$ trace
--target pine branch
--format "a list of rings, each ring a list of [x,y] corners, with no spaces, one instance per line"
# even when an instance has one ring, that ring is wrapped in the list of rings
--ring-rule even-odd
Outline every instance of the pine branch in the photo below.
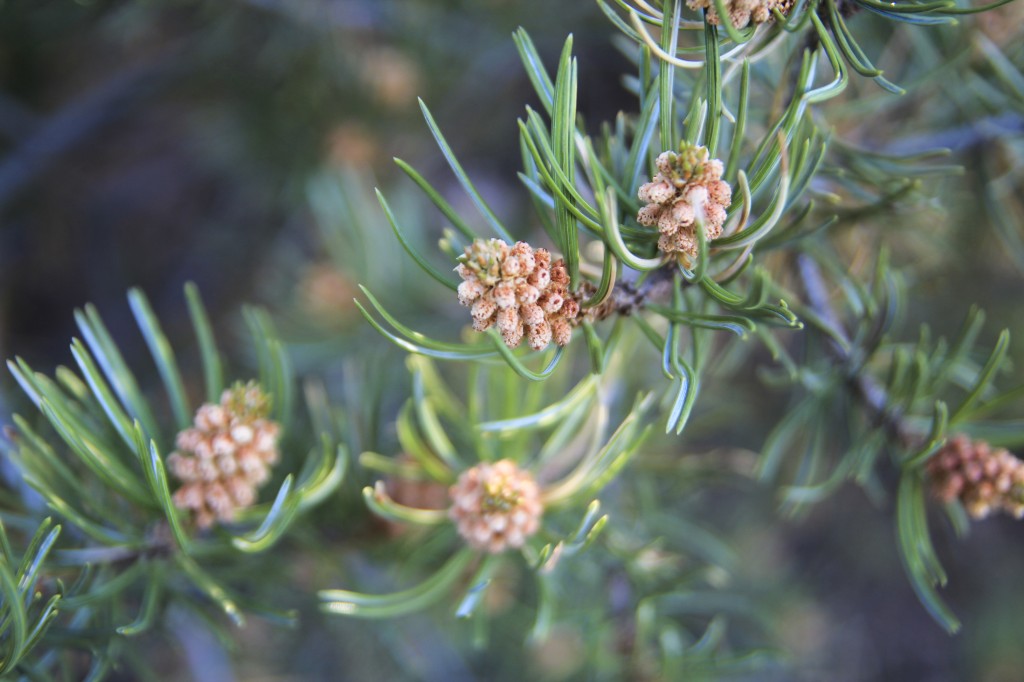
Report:
[[[608,298],[597,307],[600,311],[598,317],[603,318],[615,315],[629,316],[642,309],[647,303],[667,299],[671,294],[674,280],[678,279],[678,270],[673,264],[655,270],[638,285],[627,281],[619,281],[609,294]],[[681,284],[685,287],[692,284],[684,280]]]

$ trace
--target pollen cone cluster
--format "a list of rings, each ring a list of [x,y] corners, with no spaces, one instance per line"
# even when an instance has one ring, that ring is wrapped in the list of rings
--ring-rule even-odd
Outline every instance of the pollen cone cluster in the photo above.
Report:
[[[730,23],[737,28],[744,28],[752,24],[759,24],[771,21],[774,17],[772,10],[777,7],[783,14],[787,14],[794,4],[793,0],[724,0],[724,6],[728,12]],[[692,10],[708,9],[707,15],[708,23],[719,26],[721,20],[716,8],[714,0],[687,0],[687,6]]]
[[[650,182],[640,186],[637,197],[648,204],[638,212],[637,220],[641,225],[656,226],[661,234],[657,247],[662,253],[686,259],[697,256],[698,242],[695,229],[698,221],[703,222],[705,236],[709,241],[721,235],[726,215],[726,209],[731,203],[731,188],[722,180],[723,166],[720,160],[710,158],[706,147],[684,144],[679,153],[667,151],[658,156],[656,162],[659,171]]]
[[[983,441],[972,441],[962,434],[951,439],[941,450],[929,460],[926,469],[935,495],[945,503],[958,498],[973,519],[982,519],[995,512],[1003,511],[1019,518],[1024,517],[1024,463],[1004,448],[995,449]]]
[[[257,488],[269,478],[270,468],[278,459],[277,444],[280,426],[266,418],[270,404],[269,398],[255,382],[246,385],[238,384],[223,393],[219,404],[206,403],[197,410],[193,427],[181,431],[176,438],[176,451],[168,456],[167,462],[172,474],[183,483],[172,499],[178,508],[191,510],[199,528],[209,528],[215,521],[226,522],[232,521],[237,510],[249,506],[255,501]]]
[[[538,530],[543,510],[539,487],[530,473],[522,470],[511,460],[505,459],[497,462],[480,464],[463,472],[449,490],[452,505],[449,510],[449,516],[455,523],[458,531],[470,546],[496,554],[508,549],[521,547],[527,538]]]
[[[543,248],[534,249],[525,242],[517,242],[513,247],[498,239],[478,240],[467,247],[456,270],[463,280],[457,289],[460,303],[471,308],[474,329],[484,331],[496,325],[507,345],[515,349],[526,336],[531,349],[538,350],[545,348],[552,341],[563,347],[570,342],[573,320],[579,312],[579,304],[568,292],[569,278],[562,258],[552,263],[550,253]]]

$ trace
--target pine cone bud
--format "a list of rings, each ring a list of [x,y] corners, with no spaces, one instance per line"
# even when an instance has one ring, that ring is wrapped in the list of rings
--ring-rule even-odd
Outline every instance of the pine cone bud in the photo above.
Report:
[[[254,382],[245,385],[238,383],[232,388],[224,391],[219,404],[205,403],[196,412],[193,426],[179,433],[176,439],[177,450],[168,455],[167,463],[171,473],[183,484],[172,496],[177,508],[191,510],[199,528],[209,528],[215,521],[226,522],[233,520],[236,510],[250,506],[255,501],[257,488],[269,478],[270,468],[278,459],[277,444],[280,426],[268,419],[271,398]]]
[[[697,256],[698,242],[695,229],[699,217],[703,223],[706,240],[711,240],[721,235],[726,217],[726,209],[731,203],[731,187],[721,179],[723,168],[721,161],[710,158],[706,147],[682,143],[679,153],[667,151],[658,156],[656,163],[659,170],[650,183],[643,184],[638,191],[638,198],[648,203],[638,213],[636,222],[646,226],[656,226],[661,234],[658,243],[659,250],[667,255],[672,255],[685,261]]]
[[[505,459],[497,462],[480,464],[463,472],[449,490],[452,505],[449,510],[449,516],[456,524],[458,531],[471,547],[496,554],[508,549],[521,547],[538,529],[543,511],[539,487],[530,473],[521,469],[511,460]]]
[[[744,28],[752,24],[761,24],[774,20],[773,9],[778,8],[781,13],[787,15],[794,5],[793,0],[725,0],[724,6],[728,10],[730,23],[737,28]],[[717,11],[714,0],[687,0],[687,6],[693,10],[707,9],[707,20],[709,24],[716,25],[721,24],[721,19]]]
[[[1019,518],[1024,517],[1024,463],[1004,448],[994,449],[985,441],[971,441],[967,436],[960,434],[950,439],[948,443],[927,462],[926,470],[934,496],[944,502],[959,500],[972,518],[982,519],[994,512],[1002,511]]]
[[[484,331],[496,325],[508,347],[517,347],[525,336],[533,350],[542,350],[552,341],[564,346],[570,341],[571,322],[579,310],[578,306],[566,305],[572,298],[568,290],[569,278],[563,259],[552,263],[550,253],[544,249],[534,249],[523,241],[511,246],[499,239],[474,241],[466,250],[456,271],[465,280],[457,287],[460,304],[471,308],[474,330]]]

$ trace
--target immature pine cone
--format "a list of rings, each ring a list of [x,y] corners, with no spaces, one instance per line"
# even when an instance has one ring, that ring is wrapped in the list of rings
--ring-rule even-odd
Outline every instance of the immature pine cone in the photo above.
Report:
[[[721,235],[726,215],[725,209],[731,204],[731,188],[722,180],[723,166],[721,161],[710,158],[706,147],[683,144],[679,153],[667,151],[659,155],[656,161],[659,171],[650,182],[640,186],[637,197],[648,204],[638,212],[637,221],[644,226],[657,226],[661,234],[658,244],[659,250],[668,255],[675,255],[685,260],[697,256],[696,219],[702,214],[705,236],[709,241]]]
[[[233,520],[236,510],[249,506],[255,501],[257,488],[269,479],[269,467],[278,460],[277,443],[280,426],[266,418],[270,404],[269,398],[254,381],[247,385],[237,384],[223,393],[219,404],[205,403],[196,412],[193,427],[181,431],[176,438],[177,450],[168,456],[167,463],[171,471],[183,484],[174,494],[173,499],[177,508],[192,510],[197,526],[206,529],[216,521],[227,522]]]
[[[777,7],[783,14],[788,14],[794,4],[793,0],[725,0],[724,5],[728,11],[731,24],[737,28],[744,28],[751,24],[759,24],[771,21],[774,17],[772,10]],[[714,0],[687,0],[687,6],[693,10],[707,9],[708,24],[719,25],[721,21],[716,9]]]
[[[538,350],[545,348],[552,340],[560,346],[568,345],[571,336],[572,322],[579,312],[579,303],[568,292],[569,278],[562,258],[552,263],[550,253],[544,249],[534,249],[525,242],[517,242],[513,247],[498,238],[487,241],[477,240],[467,247],[456,270],[464,280],[458,287],[459,302],[470,308],[476,330],[483,331],[496,324],[506,344],[513,348],[517,347],[525,335],[531,348]]]
[[[538,486],[530,473],[522,470],[512,460],[504,459],[497,462],[480,464],[463,472],[449,490],[452,505],[449,510],[449,516],[456,524],[458,531],[470,546],[496,554],[508,548],[520,548],[527,538],[538,530],[543,509]]]
[[[1024,463],[1005,449],[994,449],[985,441],[972,441],[962,434],[954,437],[936,454],[929,460],[926,469],[934,494],[945,503],[958,498],[973,519],[982,519],[994,512],[1003,511],[1019,518],[1024,517]]]

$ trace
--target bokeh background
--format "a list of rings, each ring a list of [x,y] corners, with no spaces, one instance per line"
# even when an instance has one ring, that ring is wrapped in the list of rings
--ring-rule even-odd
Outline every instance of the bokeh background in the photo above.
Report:
[[[552,60],[571,31],[580,65],[580,110],[588,121],[603,121],[635,106],[620,77],[632,67],[613,43],[614,30],[593,3],[492,0],[3,0],[0,4],[0,356],[20,355],[44,372],[68,361],[74,309],[94,302],[134,365],[148,362],[124,296],[132,285],[146,290],[175,342],[190,343],[181,287],[187,280],[198,283],[227,347],[237,336],[240,304],[263,303],[275,314],[302,371],[351,379],[345,352],[377,353],[364,371],[371,381],[401,385],[391,366],[400,355],[367,330],[350,302],[360,280],[388,286],[417,281],[380,213],[370,188],[378,184],[427,242],[443,227],[390,162],[400,155],[443,189],[453,182],[421,117],[416,97],[425,99],[469,173],[510,224],[533,225],[515,173],[520,159],[516,120],[535,99],[510,37],[516,26],[526,27],[544,56]],[[783,663],[745,676],[749,679],[978,681],[1011,682],[1024,678],[1024,524],[1001,518],[979,524],[962,540],[937,518],[937,546],[951,577],[945,594],[965,624],[962,634],[950,638],[928,617],[904,577],[896,550],[891,499],[871,499],[852,485],[795,520],[776,515],[773,493],[742,477],[779,411],[775,395],[755,380],[708,386],[702,401],[738,404],[736,418],[659,447],[659,456],[728,459],[737,475],[693,479],[677,503],[735,551],[739,581],[770,613],[762,635],[785,655]],[[989,311],[988,339],[1006,325],[1018,333],[1006,386],[1024,377],[1024,265],[1021,220],[1024,103],[981,88],[966,95],[944,81],[877,116],[862,106],[836,124],[857,142],[900,140],[910,151],[934,143],[951,147],[965,174],[926,180],[945,200],[926,216],[932,227],[914,240],[898,234],[903,215],[871,223],[869,229],[893,231],[897,264],[910,264],[906,336],[925,320],[939,333],[952,334],[974,301]],[[474,651],[461,624],[442,632],[424,617],[375,626],[322,618],[307,600],[338,565],[374,584],[373,525],[352,503],[328,502],[320,520],[335,550],[277,557],[280,590],[302,588],[308,594],[284,596],[304,617],[298,630],[281,630],[255,617],[230,649],[207,642],[185,618],[141,644],[171,680],[579,679],[588,668],[582,625],[562,629],[550,643],[523,651],[518,645]],[[974,22],[959,64],[983,61],[988,43],[1022,68],[1022,12],[1013,5]],[[7,374],[0,378],[0,419],[25,405]],[[405,310],[433,305],[411,285]],[[376,430],[386,435],[389,405],[383,406]],[[624,515],[617,532],[647,521]],[[987,87],[999,92],[1000,74],[988,74]],[[349,228],[362,224],[358,248]],[[659,510],[668,525],[677,509]]]

